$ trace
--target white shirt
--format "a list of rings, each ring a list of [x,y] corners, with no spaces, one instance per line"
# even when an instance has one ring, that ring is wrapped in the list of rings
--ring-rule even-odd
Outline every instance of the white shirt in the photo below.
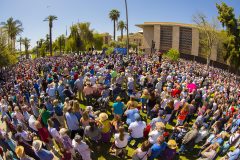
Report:
[[[132,137],[135,138],[142,138],[143,136],[143,132],[146,127],[146,123],[143,121],[137,121],[133,122],[130,124],[128,129],[132,131],[131,134]]]
[[[115,143],[116,147],[121,148],[122,148],[126,147],[128,143],[129,135],[128,133],[124,133],[124,137],[122,142],[119,137],[120,135],[121,134],[117,133],[114,135]]]
[[[28,121],[29,125],[29,127],[36,131],[38,131],[36,127],[35,126],[36,119],[35,118],[33,115],[30,115],[30,117]]]
[[[155,144],[157,142],[157,138],[161,135],[162,135],[162,133],[156,130],[154,130],[150,132],[149,135],[149,139],[148,139],[151,144]]]
[[[198,143],[202,141],[209,133],[207,129],[203,129],[205,130],[200,130],[195,140],[195,143]]]
[[[83,160],[92,160],[90,155],[90,151],[89,147],[86,143],[82,141],[80,144],[78,143],[73,139],[72,142],[72,144],[74,148],[75,149],[79,152],[82,157]]]

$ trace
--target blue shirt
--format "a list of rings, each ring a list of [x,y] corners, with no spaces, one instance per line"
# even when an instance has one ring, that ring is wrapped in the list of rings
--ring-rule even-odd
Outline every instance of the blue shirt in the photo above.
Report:
[[[240,149],[238,148],[236,149],[232,152],[229,152],[227,155],[229,156],[229,160],[237,160],[238,156],[239,158],[240,153]]]
[[[63,116],[63,105],[62,104],[58,104],[58,105],[54,107],[54,110],[57,116]]]
[[[66,112],[65,117],[66,115],[66,121],[69,129],[72,130],[78,130],[79,128],[79,122],[76,115],[72,113]]]
[[[138,109],[134,108],[136,109],[131,109],[126,111],[127,118],[126,122],[129,126],[130,123],[135,121],[135,116],[134,115],[135,113],[139,113]]]
[[[122,115],[124,111],[124,104],[121,102],[115,102],[113,105],[114,113],[120,115]]]
[[[53,160],[54,156],[53,155],[50,151],[44,149],[40,149],[40,150],[36,152],[36,154],[40,159],[41,160]]]
[[[157,143],[152,146],[151,149],[152,153],[151,151],[151,156],[149,158],[150,160],[154,160],[154,158],[158,158],[160,155],[161,157],[161,155],[166,148],[167,147],[167,143],[165,142],[161,144],[159,144]]]

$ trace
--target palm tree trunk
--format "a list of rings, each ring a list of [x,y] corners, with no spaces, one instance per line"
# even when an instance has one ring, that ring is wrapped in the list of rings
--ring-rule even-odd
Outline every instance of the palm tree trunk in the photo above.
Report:
[[[116,30],[115,23],[115,19],[114,22],[114,42],[115,40],[115,28]]]
[[[128,23],[128,11],[127,4],[127,0],[125,0],[125,4],[126,16],[126,21],[127,35],[127,57],[129,54],[129,36]]]
[[[123,41],[123,29],[121,29],[121,41]]]
[[[20,53],[21,51],[21,38],[20,40]]]
[[[49,27],[49,31],[50,41],[50,47],[49,45],[50,49],[50,54],[52,57],[52,27]]]

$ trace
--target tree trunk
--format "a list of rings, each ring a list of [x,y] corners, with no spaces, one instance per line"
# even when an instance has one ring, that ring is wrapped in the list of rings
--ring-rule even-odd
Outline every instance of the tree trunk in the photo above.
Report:
[[[128,25],[128,13],[127,0],[125,0],[125,4],[126,16],[126,21],[127,35],[127,57],[129,54],[129,32],[128,28],[129,30]]]
[[[21,51],[21,38],[20,40],[20,53]]]
[[[115,28],[116,30],[115,23],[115,19],[114,22],[114,42],[115,40]]]
[[[209,69],[210,63],[210,57],[207,57],[207,71]]]
[[[123,41],[123,29],[121,29],[121,41]]]
[[[52,29],[53,28],[49,27],[49,31],[50,41],[50,47],[49,45],[50,52],[51,57],[52,55]]]

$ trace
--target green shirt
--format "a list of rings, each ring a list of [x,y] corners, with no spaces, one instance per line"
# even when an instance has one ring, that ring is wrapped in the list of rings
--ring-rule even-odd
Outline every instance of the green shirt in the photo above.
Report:
[[[50,112],[47,110],[40,110],[41,117],[42,121],[44,124],[45,125],[47,125],[47,122],[48,120],[51,116]]]
[[[117,77],[117,72],[113,70],[111,73],[111,77],[113,78]]]

